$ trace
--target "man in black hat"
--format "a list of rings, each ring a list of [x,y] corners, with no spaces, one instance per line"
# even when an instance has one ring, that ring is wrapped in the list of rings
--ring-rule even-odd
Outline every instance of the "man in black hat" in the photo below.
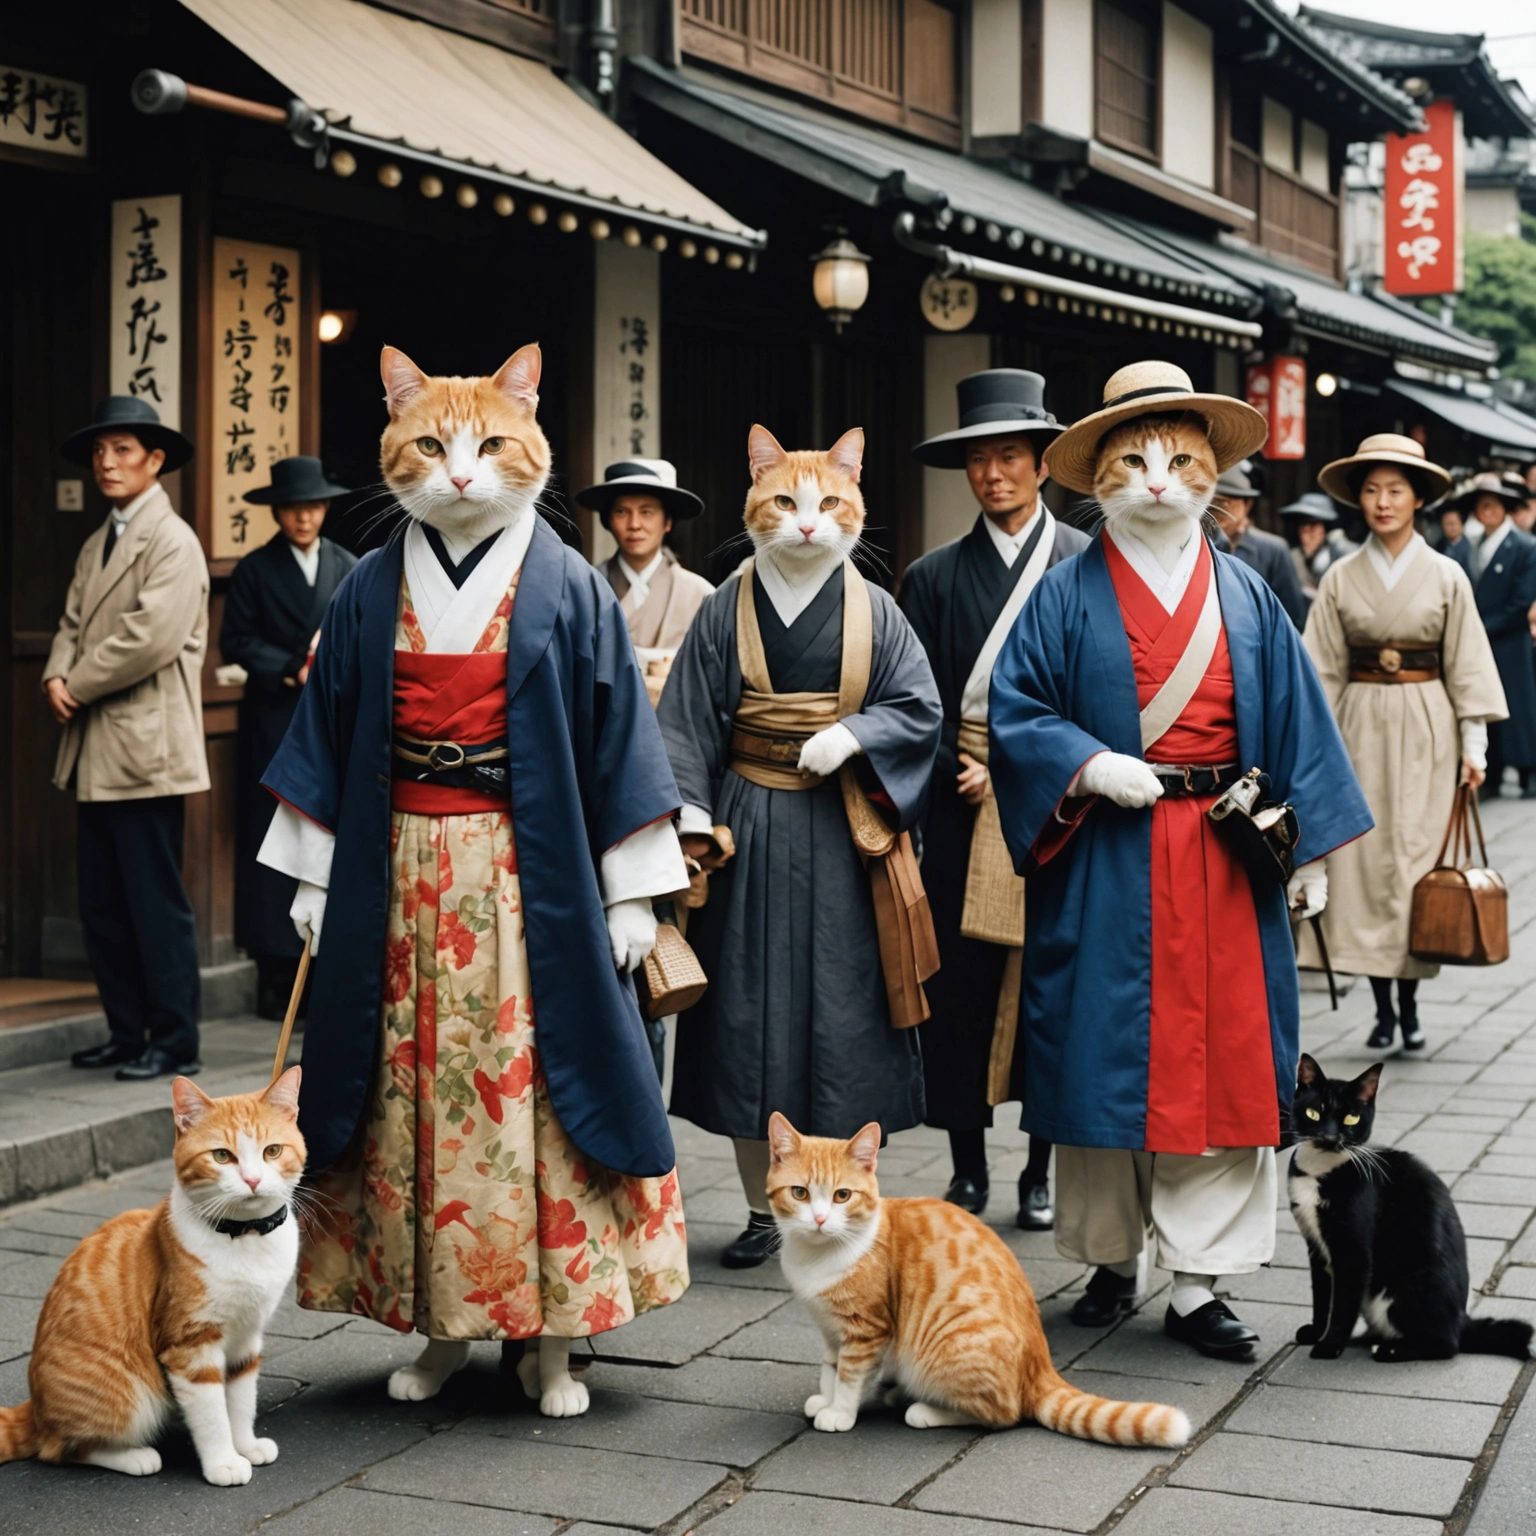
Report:
[[[191,442],[160,422],[152,406],[132,397],[112,397],[102,403],[93,422],[67,438],[60,451],[70,461],[90,468],[112,511],[82,548],[43,678],[51,709],[63,729],[53,782],[75,793],[78,804],[78,897],[85,944],[111,1030],[111,1041],[73,1054],[75,1067],[117,1067],[120,1080],[197,1072],[199,979],[193,911],[181,878],[186,795],[209,789],[201,710],[201,673],[206,642],[209,578],[202,549],[192,528],[178,516],[158,478],[191,458]]]
[[[1283,608],[1298,630],[1305,626],[1308,607],[1285,540],[1258,527],[1251,522],[1251,511],[1260,494],[1241,465],[1233,466],[1219,476],[1210,505],[1227,543],[1229,552],[1256,571],[1274,591]]]
[[[965,471],[981,511],[970,533],[919,558],[906,572],[898,602],[929,655],[943,703],[944,725],[924,825],[923,873],[939,945],[941,967],[926,986],[932,1014],[921,1030],[927,1101],[926,1124],[948,1130],[955,1173],[946,1198],[977,1214],[985,1207],[990,1186],[984,1137],[996,1104],[1007,1100],[1019,1008],[1023,934],[1023,883],[1015,875],[1003,841],[988,769],[988,692],[993,661],[1041,573],[1089,545],[1084,533],[1057,522],[1040,496],[1049,445],[1062,430],[1043,406],[1044,378],[1026,370],[996,369],[971,375],[958,383],[960,426],[916,446],[914,456],[930,467]],[[1019,1226],[1049,1229],[1053,1216],[1047,1183],[1051,1144],[1035,1138],[1019,1184]]]
[[[298,881],[256,860],[278,803],[260,782],[296,710],[327,604],[357,557],[321,534],[330,501],[346,489],[327,480],[320,459],[298,455],[273,464],[270,485],[247,492],[245,502],[271,506],[280,532],[240,561],[231,578],[220,636],[221,656],[245,669],[244,695],[240,708],[237,768],[235,938],[258,966],[258,1014],[265,1018],[283,1018],[302,945],[289,915]]]
[[[1280,516],[1295,530],[1297,543],[1289,552],[1308,612],[1316,595],[1318,583],[1326,570],[1358,547],[1343,537],[1338,513],[1331,498],[1323,492],[1309,491],[1280,509]]]

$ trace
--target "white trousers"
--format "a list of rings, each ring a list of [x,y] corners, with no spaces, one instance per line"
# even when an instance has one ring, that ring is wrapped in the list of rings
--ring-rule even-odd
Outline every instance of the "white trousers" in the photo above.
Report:
[[[1277,1170],[1274,1148],[1241,1148],[1191,1155],[1056,1145],[1055,1240],[1059,1252],[1069,1260],[1096,1265],[1119,1264],[1138,1258],[1150,1234],[1155,1240],[1155,1262],[1165,1270],[1220,1276],[1253,1272],[1273,1258],[1276,1232]]]

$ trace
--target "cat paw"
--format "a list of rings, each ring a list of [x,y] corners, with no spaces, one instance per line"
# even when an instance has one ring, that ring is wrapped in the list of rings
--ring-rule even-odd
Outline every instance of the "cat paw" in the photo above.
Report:
[[[232,1450],[228,1456],[215,1461],[205,1461],[202,1465],[202,1473],[206,1481],[217,1486],[240,1486],[249,1483],[252,1475],[252,1464],[246,1457]]]
[[[544,1386],[540,1398],[540,1411],[543,1416],[560,1418],[578,1416],[587,1412],[590,1406],[590,1396],[587,1388],[568,1374]]]
[[[852,1430],[857,1420],[857,1414],[827,1406],[817,1412],[813,1421],[814,1428],[820,1431],[831,1432],[842,1432]]]
[[[278,1458],[279,1451],[275,1442],[268,1438],[254,1438],[247,1443],[237,1445],[236,1450],[254,1465],[268,1465]]]
[[[1301,1326],[1297,1329],[1294,1338],[1295,1344],[1308,1345],[1315,1344],[1322,1336],[1322,1330],[1318,1325],[1309,1323]]]
[[[817,1415],[829,1406],[830,1398],[826,1395],[819,1393],[809,1396],[805,1402],[803,1410],[805,1417],[815,1419]]]
[[[433,1398],[441,1391],[444,1378],[437,1373],[423,1371],[414,1366],[407,1366],[396,1370],[389,1376],[387,1389],[390,1398],[400,1401],[421,1401]]]
[[[161,1455],[155,1448],[147,1446],[134,1447],[99,1447],[79,1457],[83,1463],[119,1472],[131,1476],[150,1476],[160,1472],[162,1465]]]
[[[538,1401],[541,1396],[539,1369],[539,1356],[537,1348],[529,1346],[516,1367],[516,1374],[525,1397],[531,1401]]]
[[[968,1421],[965,1416],[937,1406],[919,1401],[915,1401],[906,1409],[905,1422],[910,1427],[921,1429],[950,1426]]]
[[[1328,1342],[1317,1342],[1309,1352],[1310,1358],[1321,1360],[1332,1360],[1340,1358],[1344,1351],[1344,1345]]]

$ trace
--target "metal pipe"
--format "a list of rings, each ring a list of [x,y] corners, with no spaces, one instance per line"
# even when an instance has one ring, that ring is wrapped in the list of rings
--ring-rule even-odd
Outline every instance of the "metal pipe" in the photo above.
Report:
[[[1203,329],[1220,330],[1226,334],[1255,339],[1263,335],[1263,327],[1256,322],[1122,292],[973,255],[924,240],[916,234],[916,218],[911,212],[897,214],[893,228],[894,238],[903,248],[935,261],[944,277],[958,275],[1025,287],[1150,316]]]
[[[187,83],[185,89],[185,100],[187,105],[286,127],[289,114],[285,109]]]

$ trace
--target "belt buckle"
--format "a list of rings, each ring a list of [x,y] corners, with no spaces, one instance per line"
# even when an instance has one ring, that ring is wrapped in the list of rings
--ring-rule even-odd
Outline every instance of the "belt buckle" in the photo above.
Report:
[[[1401,652],[1397,648],[1388,647],[1378,650],[1378,664],[1383,672],[1389,675],[1395,674],[1402,669],[1403,659]]]
[[[433,743],[427,755],[429,764],[435,771],[445,771],[463,767],[467,758],[462,746],[454,741]]]
[[[1182,774],[1184,789],[1187,794],[1193,795],[1195,790],[1191,775],[1193,771],[1191,765],[1184,765],[1181,770]]]

